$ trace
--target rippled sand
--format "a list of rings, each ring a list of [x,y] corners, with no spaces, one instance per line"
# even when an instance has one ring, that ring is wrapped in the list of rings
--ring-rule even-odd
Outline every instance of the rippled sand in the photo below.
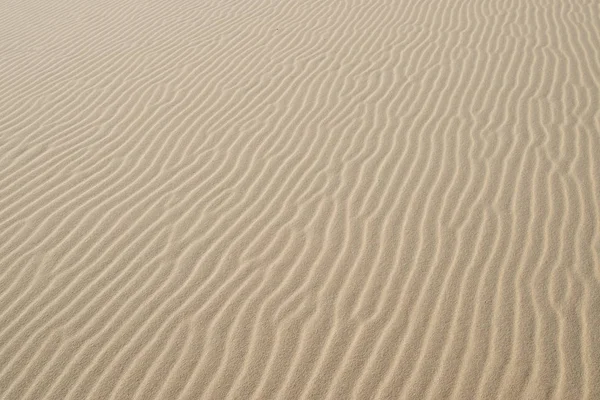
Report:
[[[219,0],[215,1],[71,0],[7,0],[0,3],[0,398],[4,400],[159,399],[600,399],[600,7],[597,1],[485,0]]]

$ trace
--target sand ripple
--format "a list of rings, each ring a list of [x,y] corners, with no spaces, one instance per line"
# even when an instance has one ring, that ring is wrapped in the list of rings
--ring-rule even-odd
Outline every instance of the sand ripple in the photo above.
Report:
[[[0,399],[442,399],[600,399],[600,9],[595,1],[388,0],[42,1],[8,0],[0,4]]]

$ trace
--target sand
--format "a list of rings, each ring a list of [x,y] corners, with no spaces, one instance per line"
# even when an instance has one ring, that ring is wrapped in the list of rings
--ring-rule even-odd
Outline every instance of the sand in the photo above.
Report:
[[[300,0],[151,1],[147,0],[6,0],[0,3],[0,400],[60,399],[600,399],[600,3],[588,0]]]

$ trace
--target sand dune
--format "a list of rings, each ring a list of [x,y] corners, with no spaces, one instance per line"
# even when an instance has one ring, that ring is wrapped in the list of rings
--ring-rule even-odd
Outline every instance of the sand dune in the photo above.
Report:
[[[382,0],[53,1],[9,0],[0,3],[0,399],[600,399],[600,9],[597,1]]]

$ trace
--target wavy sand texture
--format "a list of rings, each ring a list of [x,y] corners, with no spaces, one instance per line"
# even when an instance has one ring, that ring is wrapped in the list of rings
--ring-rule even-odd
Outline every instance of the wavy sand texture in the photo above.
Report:
[[[0,399],[63,399],[600,399],[600,5],[591,0],[217,0],[213,1],[91,0],[8,0],[0,2]]]

